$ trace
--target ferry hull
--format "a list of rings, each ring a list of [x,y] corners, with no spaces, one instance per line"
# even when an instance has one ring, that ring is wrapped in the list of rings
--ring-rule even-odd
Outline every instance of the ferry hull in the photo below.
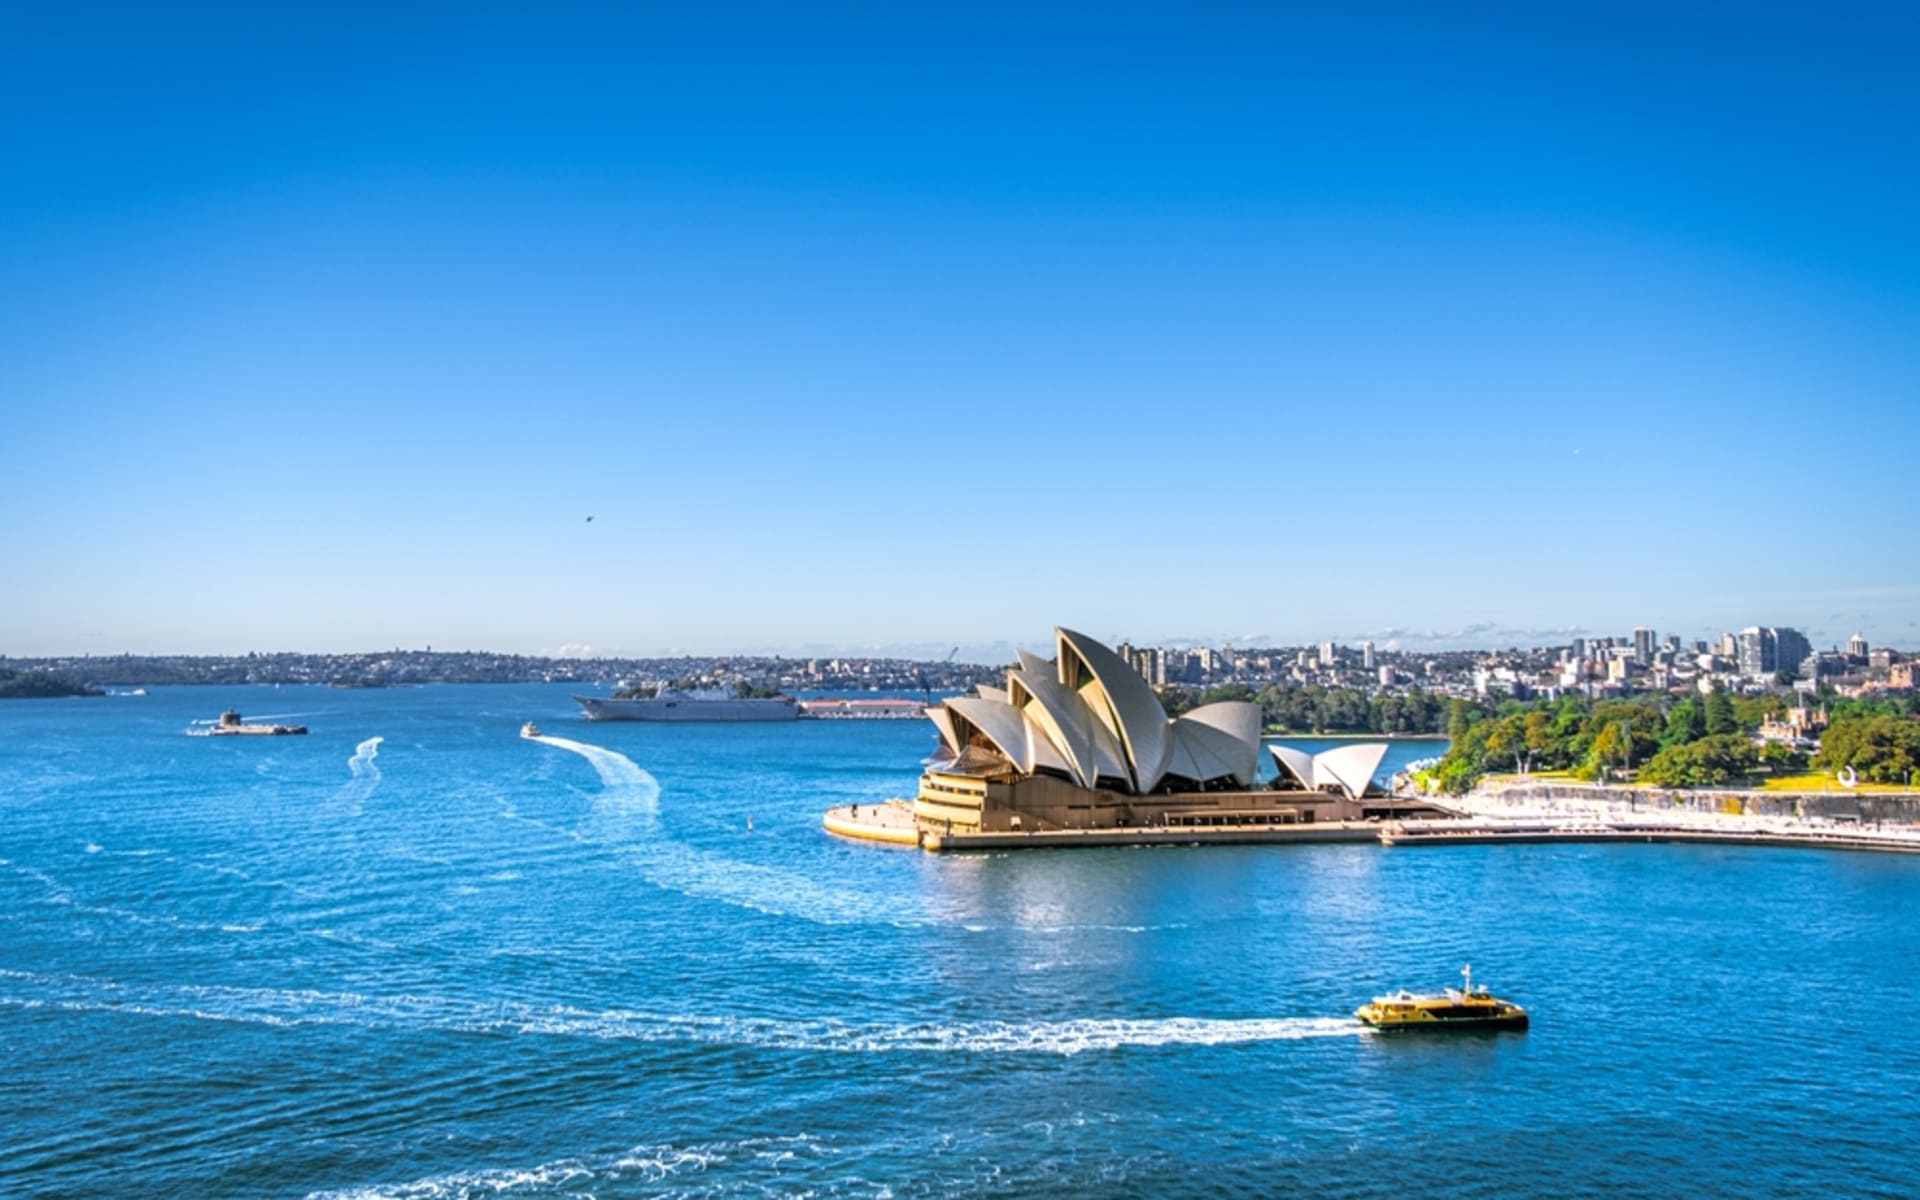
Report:
[[[1440,1018],[1429,1016],[1401,1019],[1383,1018],[1371,1010],[1371,1006],[1366,1006],[1356,1011],[1356,1017],[1365,1024],[1379,1031],[1476,1031],[1525,1030],[1528,1026],[1527,1014]]]

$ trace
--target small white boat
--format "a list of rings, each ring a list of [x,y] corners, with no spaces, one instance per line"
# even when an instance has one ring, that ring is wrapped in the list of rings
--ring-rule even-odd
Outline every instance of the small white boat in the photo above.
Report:
[[[531,739],[541,737],[541,732],[533,721],[528,721],[523,726],[521,730],[521,737]]]

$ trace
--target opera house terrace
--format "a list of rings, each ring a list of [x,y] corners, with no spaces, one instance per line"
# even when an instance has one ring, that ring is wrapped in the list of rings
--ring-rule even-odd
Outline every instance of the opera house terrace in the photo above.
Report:
[[[1442,815],[1436,809],[1368,797],[1367,786],[1387,750],[1384,743],[1352,744],[1314,755],[1284,747],[1270,747],[1277,775],[1261,783],[1260,706],[1242,700],[1210,704],[1171,719],[1148,682],[1108,647],[1071,629],[1055,629],[1056,655],[1050,660],[1022,651],[1001,687],[981,685],[973,695],[950,698],[928,710],[942,743],[927,765],[913,801],[830,811],[825,828],[840,835],[947,849],[971,845],[1140,842],[1199,840],[1335,840],[1342,829],[1372,838],[1352,825],[1380,816]]]

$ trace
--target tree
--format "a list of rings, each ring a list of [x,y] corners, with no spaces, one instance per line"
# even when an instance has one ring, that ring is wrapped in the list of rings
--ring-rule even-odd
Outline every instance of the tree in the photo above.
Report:
[[[1450,701],[1447,730],[1447,734],[1450,740],[1457,741],[1465,736],[1469,728],[1468,706],[1464,700],[1456,698]]]
[[[1607,768],[1621,769],[1626,756],[1623,748],[1630,744],[1630,739],[1620,725],[1608,724],[1601,727],[1589,742],[1587,751],[1580,766],[1574,771],[1577,777],[1589,780],[1599,778]]]
[[[1861,778],[1877,782],[1907,782],[1920,767],[1920,723],[1908,718],[1888,715],[1844,715],[1834,719],[1822,735],[1820,751],[1811,764],[1820,769],[1837,770],[1852,767]]]
[[[1525,715],[1516,713],[1503,717],[1487,726],[1485,741],[1485,760],[1488,767],[1511,763],[1522,775],[1527,772],[1530,757],[1525,736]]]
[[[1525,745],[1533,762],[1539,765],[1551,767],[1556,764],[1552,758],[1557,745],[1546,711],[1537,709],[1526,714],[1523,725]]]
[[[1705,733],[1710,736],[1736,733],[1740,731],[1740,725],[1729,697],[1717,687],[1706,697],[1704,716]]]
[[[1751,775],[1759,763],[1759,751],[1745,736],[1738,734],[1709,736],[1693,742],[1677,744],[1661,750],[1645,765],[1638,777],[1640,782],[1663,787],[1714,786]]]
[[[1804,769],[1807,764],[1807,755],[1784,743],[1770,740],[1759,747],[1760,762],[1776,772]]]
[[[1660,738],[1660,745],[1664,749],[1698,740],[1707,735],[1707,723],[1703,709],[1690,698],[1675,704],[1668,714],[1666,725]]]
[[[1756,696],[1742,696],[1733,698],[1732,705],[1739,732],[1756,730],[1766,719],[1783,716],[1788,704],[1783,696],[1773,693],[1766,693]]]
[[[1598,705],[1589,715],[1583,727],[1585,747],[1577,774],[1584,779],[1597,778],[1603,770],[1629,770],[1651,758],[1659,748],[1659,736],[1665,725],[1658,711],[1649,705],[1630,701],[1613,701]]]

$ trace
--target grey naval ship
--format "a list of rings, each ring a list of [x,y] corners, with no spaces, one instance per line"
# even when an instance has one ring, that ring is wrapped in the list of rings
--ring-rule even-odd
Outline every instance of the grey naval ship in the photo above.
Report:
[[[772,722],[797,720],[801,714],[800,706],[792,697],[740,698],[727,689],[702,689],[688,690],[663,688],[653,697],[623,699],[574,696],[589,721],[626,720],[680,722]]]

